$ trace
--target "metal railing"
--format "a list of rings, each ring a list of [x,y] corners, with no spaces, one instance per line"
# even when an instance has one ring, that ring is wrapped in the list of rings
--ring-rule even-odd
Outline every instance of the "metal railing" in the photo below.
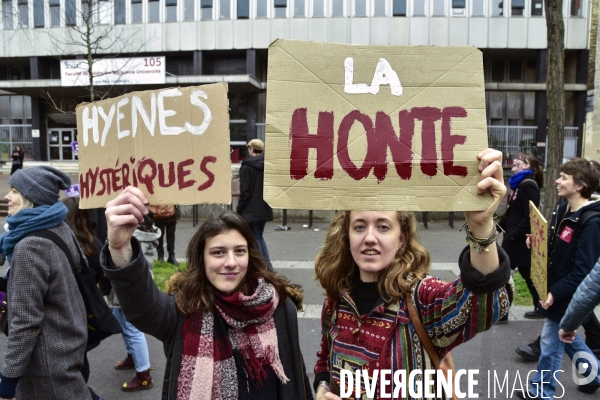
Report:
[[[16,146],[20,146],[25,154],[25,160],[33,160],[32,141],[32,125],[0,125],[0,160],[10,160],[12,151]]]
[[[488,126],[488,142],[490,147],[498,150],[503,153],[503,166],[507,167],[511,166],[514,158],[518,153],[525,152],[530,152],[537,147],[537,127],[527,126]],[[563,151],[565,160],[576,157],[578,145],[578,127],[565,127],[565,141]],[[546,148],[547,146],[547,137],[546,139]]]

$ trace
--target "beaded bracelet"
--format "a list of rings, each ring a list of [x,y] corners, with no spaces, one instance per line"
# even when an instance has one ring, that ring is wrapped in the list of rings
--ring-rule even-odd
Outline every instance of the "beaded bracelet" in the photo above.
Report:
[[[483,249],[485,252],[489,252],[488,246],[496,241],[500,233],[505,231],[501,228],[498,224],[494,222],[494,230],[492,234],[487,238],[481,238],[475,237],[469,229],[467,223],[463,224],[460,230],[462,231],[464,227],[467,236],[465,241],[470,244],[470,247],[475,249],[477,253],[480,253]]]

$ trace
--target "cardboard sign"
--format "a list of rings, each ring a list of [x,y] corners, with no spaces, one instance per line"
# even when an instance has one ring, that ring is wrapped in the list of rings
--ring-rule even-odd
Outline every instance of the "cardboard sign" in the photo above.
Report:
[[[477,196],[476,185],[480,181],[477,153],[487,147],[487,136],[482,53],[474,47],[432,46],[363,46],[283,40],[277,40],[269,47],[264,198],[272,207],[291,209],[314,209],[335,210],[346,209],[440,211],[483,210],[491,203],[491,195]]]
[[[547,287],[548,241],[547,233],[548,231],[548,224],[546,220],[531,200],[529,203],[530,209],[531,241],[531,277],[539,295],[544,300],[546,300],[548,291]]]
[[[212,203],[229,204],[231,200],[231,170],[229,152],[229,121],[227,91],[227,84],[222,83],[195,87],[162,89],[151,91],[135,92],[112,99],[78,105],[77,115],[80,168],[79,185],[82,208],[104,207],[108,201],[117,196],[124,187],[132,185],[143,190],[151,204],[189,204]]]

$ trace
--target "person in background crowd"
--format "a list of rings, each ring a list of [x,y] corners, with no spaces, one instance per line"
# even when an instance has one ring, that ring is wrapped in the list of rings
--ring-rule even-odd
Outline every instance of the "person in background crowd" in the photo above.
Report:
[[[465,212],[467,236],[471,244],[462,251],[459,257],[460,276],[454,281],[447,283],[427,275],[430,267],[430,253],[418,242],[416,220],[411,213],[399,211],[339,211],[333,219],[324,245],[315,262],[316,278],[327,293],[322,313],[322,338],[315,368],[314,388],[317,400],[340,400],[340,373],[342,369],[367,371],[382,370],[404,370],[407,377],[414,370],[436,369],[426,344],[419,339],[416,326],[424,326],[439,359],[446,357],[451,349],[471,339],[478,333],[489,329],[502,317],[508,313],[513,291],[508,283],[511,275],[509,261],[504,251],[495,243],[499,233],[498,227],[493,223],[493,215],[505,193],[500,152],[488,148],[479,154],[481,179],[477,186],[477,193],[490,193],[494,201],[486,210],[479,212]],[[366,399],[364,383],[357,394],[352,387],[350,397]],[[384,398],[381,386],[377,385],[375,399]],[[411,317],[411,304],[416,318]]]
[[[127,351],[127,355],[125,359],[116,363],[115,368],[119,370],[135,369],[136,373],[135,377],[122,385],[122,390],[128,392],[149,389],[153,387],[153,380],[150,373],[150,364],[148,347],[144,333],[140,331],[127,321],[114,290],[111,290],[109,297],[109,305],[112,309],[123,330],[122,336]],[[141,247],[141,251],[146,260],[150,273],[153,278],[152,269],[155,257],[154,250],[158,244],[158,240],[161,235],[161,230],[154,226],[154,222],[151,211],[144,218],[143,222],[139,224],[133,235],[139,242]]]
[[[586,319],[594,312],[594,308],[600,303],[600,257],[592,270],[579,286],[569,305],[565,314],[561,320],[559,327],[560,327],[559,336],[564,343],[573,343],[576,333],[576,329],[585,322]]]
[[[298,399],[312,399],[299,342],[296,307],[291,297],[299,298],[298,293],[286,279],[269,271],[246,222],[236,213],[228,212],[208,218],[193,236],[187,248],[187,270],[174,276],[167,291],[176,295],[169,295],[158,290],[152,279],[138,240],[132,237],[133,231],[146,213],[147,198],[139,189],[129,186],[107,204],[108,244],[103,250],[101,259],[106,275],[111,281],[127,319],[141,330],[163,341],[168,359],[163,388],[163,399],[207,399],[221,398],[293,400]]]
[[[600,202],[589,200],[593,192],[598,189],[600,181],[600,173],[593,164],[583,158],[574,158],[560,166],[560,175],[556,181],[558,196],[567,201],[559,205],[553,213],[549,226],[548,239],[548,296],[538,304],[538,312],[546,317],[541,336],[541,352],[534,377],[528,383],[529,392],[524,398],[552,398],[555,393],[562,363],[563,351],[571,358],[578,352],[585,352],[598,363],[596,358],[581,338],[577,335],[572,343],[566,344],[559,340],[559,325],[577,288],[591,270],[600,255],[600,213],[595,214],[600,208]],[[596,377],[589,385],[578,386],[579,391],[591,393],[597,389],[600,384],[600,375]],[[590,219],[586,218],[586,213],[593,213]],[[579,366],[583,366],[578,360],[573,360]]]
[[[16,146],[13,151],[11,156],[12,160],[11,175],[18,170],[23,168],[24,153],[21,148],[20,146]]]
[[[266,222],[273,220],[273,213],[272,209],[263,199],[264,169],[264,143],[259,139],[253,139],[247,143],[248,154],[250,157],[243,161],[240,170],[240,196],[236,212],[246,220],[259,247],[261,253],[270,266],[270,259],[268,249],[265,241],[263,235]]]
[[[540,203],[540,190],[543,186],[543,171],[534,155],[519,153],[517,157],[513,162],[513,176],[508,180],[511,192],[508,198],[508,207],[499,225],[504,229],[502,245],[509,257],[512,270],[517,269],[525,281],[533,299],[534,310],[525,313],[525,318],[533,319],[544,318],[537,312],[536,307],[540,299],[530,275],[531,263],[531,251],[526,244],[526,239],[530,231],[529,202],[532,201],[537,208]]]
[[[79,209],[79,197],[70,197],[63,200],[63,202],[67,208],[68,212],[65,222],[72,230],[82,251],[86,258],[88,263],[96,277],[95,279],[97,284],[101,282],[104,275],[99,260],[99,254],[104,244],[94,236],[93,226],[89,209]],[[91,343],[88,341],[84,358],[84,362],[82,372],[86,383],[88,382],[90,371],[87,353],[99,345],[99,341]]]
[[[0,375],[0,398],[34,399],[38,400],[75,399],[94,399],[81,372],[87,343],[87,319],[86,310],[67,256],[55,243],[48,239],[35,236],[24,238],[28,234],[43,229],[48,229],[56,234],[67,244],[72,258],[79,265],[81,261],[77,242],[72,231],[64,222],[68,209],[59,199],[59,191],[68,189],[72,183],[66,174],[49,166],[40,166],[17,171],[9,178],[10,192],[4,197],[8,202],[8,231],[0,237],[0,248],[9,261],[8,278],[8,322],[9,330],[3,364]]]
[[[159,228],[161,235],[158,241],[157,254],[158,252],[158,261],[164,262],[164,243],[163,239],[166,235],[167,250],[168,254],[167,262],[177,266],[179,265],[175,255],[175,234],[177,222],[180,218],[181,213],[178,205],[175,205],[173,215],[165,219],[161,219],[155,218],[154,222],[157,228]]]

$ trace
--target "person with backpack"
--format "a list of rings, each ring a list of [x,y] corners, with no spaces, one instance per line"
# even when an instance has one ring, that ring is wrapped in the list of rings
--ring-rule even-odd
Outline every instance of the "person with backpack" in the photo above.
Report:
[[[408,377],[421,370],[447,370],[451,350],[490,328],[508,312],[512,298],[510,263],[505,253],[496,242],[500,229],[493,221],[493,215],[505,193],[500,152],[488,148],[479,154],[481,180],[477,186],[477,193],[491,195],[492,202],[486,210],[478,212],[465,212],[465,230],[469,243],[457,257],[461,275],[451,282],[444,282],[429,275],[430,252],[418,242],[416,219],[412,213],[404,211],[339,211],[332,220],[323,246],[315,261],[315,276],[326,294],[321,316],[321,340],[315,368],[314,388],[317,400],[339,400],[345,390],[346,397],[382,399],[391,397],[392,387],[377,384],[377,372],[390,371],[388,383],[400,371]],[[348,371],[352,377],[361,370],[368,375],[376,390],[368,394],[367,384],[342,386],[342,376]],[[430,391],[428,379],[419,375],[418,382],[406,386],[421,387],[423,392]],[[440,373],[430,380],[437,381],[434,390],[440,400]]]
[[[531,233],[529,213],[530,209],[529,201],[532,201],[537,208],[540,203],[540,190],[543,186],[543,170],[534,154],[519,153],[513,163],[512,171],[514,175],[509,178],[509,184],[511,192],[508,198],[508,208],[499,224],[504,230],[502,246],[509,256],[512,271],[517,269],[525,281],[533,300],[534,309],[525,313],[525,318],[533,319],[544,318],[537,312],[536,307],[540,299],[530,275],[531,263],[531,250],[526,247],[526,236]],[[509,320],[507,315],[504,321]]]
[[[548,292],[547,297],[542,299],[537,307],[538,312],[546,318],[541,335],[541,352],[537,365],[535,376],[529,381],[528,390],[522,398],[553,398],[561,371],[563,351],[571,358],[578,352],[584,352],[598,364],[597,359],[586,344],[579,336],[575,337],[572,343],[564,343],[559,338],[559,324],[566,311],[570,301],[578,287],[591,270],[600,254],[600,201],[590,201],[591,194],[599,187],[600,173],[592,163],[582,158],[574,158],[560,166],[560,175],[555,182],[559,197],[567,200],[556,208],[549,223],[548,238],[548,265],[547,272]],[[592,382],[586,385],[578,386],[578,390],[587,393],[597,390],[600,385],[600,376],[596,376]],[[588,362],[587,368],[588,372],[592,366]],[[581,367],[580,360],[574,360]]]
[[[66,174],[50,166],[40,166],[16,171],[9,179],[10,191],[5,197],[8,202],[7,232],[0,236],[0,248],[10,264],[7,272],[8,318],[8,335],[3,363],[0,373],[0,398],[34,399],[38,400],[77,399],[93,399],[81,371],[83,366],[88,334],[86,308],[70,263],[67,254],[51,240],[36,236],[25,237],[34,232],[44,229],[54,233],[64,241],[70,257],[78,264],[88,265],[81,255],[74,233],[64,222],[68,209],[59,199],[59,191],[70,188],[71,180]]]

